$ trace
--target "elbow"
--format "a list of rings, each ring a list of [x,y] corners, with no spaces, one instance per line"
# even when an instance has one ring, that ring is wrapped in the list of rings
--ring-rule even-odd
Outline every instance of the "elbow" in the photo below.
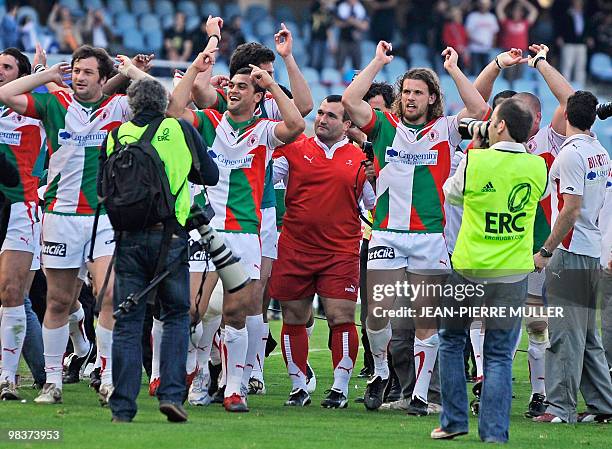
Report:
[[[489,107],[486,102],[482,98],[481,104],[476,108],[474,113],[476,118],[483,119],[485,118],[489,111]]]
[[[314,104],[311,96],[310,96],[307,102],[299,107],[298,108],[299,111],[302,117],[304,117],[308,116],[313,109],[314,108]]]
[[[299,120],[292,121],[292,122],[288,127],[291,132],[292,141],[293,141],[304,132],[306,124],[305,125],[305,120],[301,117],[300,116]],[[284,142],[287,143],[289,142]]]

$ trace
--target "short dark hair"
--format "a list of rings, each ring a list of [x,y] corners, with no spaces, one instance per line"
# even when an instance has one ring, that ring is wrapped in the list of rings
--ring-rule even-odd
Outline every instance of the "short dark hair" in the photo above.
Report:
[[[367,92],[363,98],[364,101],[368,102],[372,98],[380,94],[383,98],[386,108],[390,109],[392,106],[395,99],[395,95],[394,90],[392,85],[385,82],[373,82]]]
[[[21,51],[14,47],[10,47],[3,50],[0,54],[8,55],[13,57],[16,60],[18,69],[18,78],[30,74],[32,70],[30,62],[27,56],[22,53]]]
[[[329,95],[323,100],[328,102],[329,103],[341,103],[342,99],[342,96],[337,94],[331,94],[333,95]],[[351,121],[350,117],[347,112],[343,106],[343,121]]]
[[[92,57],[96,59],[98,63],[98,69],[100,78],[104,78],[109,79],[114,67],[113,61],[105,49],[98,47],[94,47],[87,45],[83,45],[75,50],[72,56],[71,68],[76,62],[82,59],[86,59]]]
[[[497,105],[498,107],[498,102],[503,99],[507,99],[512,97],[517,94],[517,92],[513,90],[503,90],[495,95],[492,101],[492,107],[494,110]]]
[[[239,69],[238,69],[235,74],[231,76],[232,79],[234,75],[250,75],[252,71],[253,70],[249,67],[243,67]],[[260,87],[258,84],[251,80],[252,85],[254,86],[256,94],[257,93],[261,93],[265,94],[266,90]]]
[[[527,108],[520,100],[513,98],[509,98],[501,103],[497,108],[497,119],[505,121],[508,132],[513,139],[519,143],[523,143],[527,141],[533,122],[533,117],[531,113]]]
[[[250,42],[238,46],[231,55],[229,64],[230,78],[234,76],[241,68],[247,67],[251,64],[258,66],[264,63],[274,62],[275,58],[275,55],[273,51],[267,47],[257,42]]]
[[[596,97],[589,91],[577,91],[568,98],[566,108],[567,119],[571,126],[583,131],[589,130],[595,121],[596,115],[596,108],[598,101]]]

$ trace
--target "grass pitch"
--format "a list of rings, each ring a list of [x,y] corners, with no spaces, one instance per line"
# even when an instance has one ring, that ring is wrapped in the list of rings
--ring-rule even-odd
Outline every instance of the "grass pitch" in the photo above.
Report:
[[[56,406],[36,405],[32,401],[38,393],[24,386],[21,391],[26,403],[0,402],[0,447],[63,448],[93,449],[98,448],[229,448],[233,449],[248,448],[351,448],[463,448],[480,447],[475,417],[470,420],[470,434],[452,441],[432,441],[429,436],[431,430],[438,425],[438,416],[414,417],[392,411],[369,412],[353,401],[364,392],[365,380],[353,378],[351,382],[349,408],[342,410],[322,409],[319,404],[332,382],[331,356],[327,348],[327,325],[319,321],[310,343],[310,361],[317,375],[317,390],[312,396],[313,404],[303,409],[289,408],[282,406],[291,387],[279,348],[266,360],[265,372],[267,395],[249,398],[250,413],[229,415],[219,404],[206,407],[188,407],[189,423],[170,425],[158,411],[156,399],[149,397],[144,382],[138,402],[139,412],[132,424],[111,424],[109,408],[100,408],[95,393],[84,383],[64,386],[64,404]],[[509,448],[610,448],[612,443],[612,425],[590,424],[573,425],[535,424],[523,417],[530,394],[526,352],[519,352],[514,367],[515,382]],[[62,429],[64,438],[59,442],[7,442],[6,435],[8,429]],[[271,329],[277,340],[280,332],[280,322],[271,322]],[[528,346],[525,337],[520,348]],[[357,370],[361,369],[361,351]]]

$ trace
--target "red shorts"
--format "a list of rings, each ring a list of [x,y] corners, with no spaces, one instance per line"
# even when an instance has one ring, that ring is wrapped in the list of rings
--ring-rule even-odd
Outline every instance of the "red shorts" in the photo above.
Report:
[[[278,259],[274,262],[269,283],[269,292],[271,297],[281,301],[298,300],[313,296],[315,293],[326,298],[351,300],[356,302],[358,293],[359,279],[359,256],[351,254],[341,254],[337,253],[324,255],[313,254],[290,248],[279,243],[278,250]]]

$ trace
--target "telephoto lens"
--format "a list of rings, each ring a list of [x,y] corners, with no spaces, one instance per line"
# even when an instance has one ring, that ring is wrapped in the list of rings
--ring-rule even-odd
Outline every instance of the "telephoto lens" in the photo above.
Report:
[[[477,120],[473,118],[464,118],[459,121],[458,129],[460,136],[465,140],[472,140],[477,132],[483,141],[488,145],[488,129],[491,121],[483,121]]]
[[[604,103],[601,103],[597,105],[596,109],[596,113],[599,119],[601,120],[605,120],[612,116],[612,102],[608,102]]]

